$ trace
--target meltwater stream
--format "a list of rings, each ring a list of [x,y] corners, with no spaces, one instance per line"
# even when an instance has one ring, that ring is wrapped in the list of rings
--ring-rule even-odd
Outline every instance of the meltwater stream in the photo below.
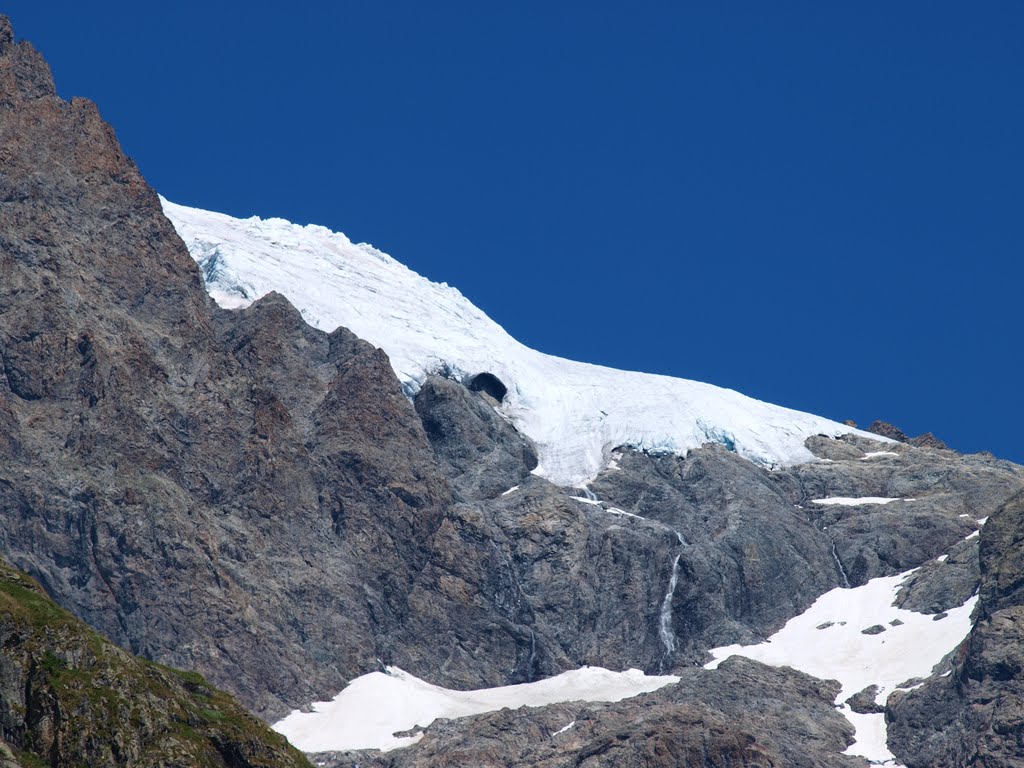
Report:
[[[680,545],[680,549],[674,558],[667,590],[663,599],[661,606],[659,621],[659,634],[665,651],[659,665],[659,672],[663,669],[665,662],[676,652],[676,638],[673,628],[672,604],[679,577],[679,563],[683,549],[687,544],[681,533],[673,528]]]
[[[850,583],[846,572],[842,562],[838,555],[837,546],[833,540],[831,551],[834,560],[837,566],[843,582],[842,586],[847,589],[851,588],[851,583]]]
[[[668,585],[660,606],[658,633],[664,649],[659,665],[659,673],[663,672],[666,664],[677,651],[677,640],[673,627],[673,601],[679,578],[679,565],[682,553],[688,544],[681,532],[659,521],[654,522],[672,532],[678,541],[680,546],[673,560]],[[605,506],[587,486],[584,484],[574,489],[582,495],[571,497],[579,501],[601,506],[604,510]],[[610,506],[606,511],[643,520],[644,518]]]

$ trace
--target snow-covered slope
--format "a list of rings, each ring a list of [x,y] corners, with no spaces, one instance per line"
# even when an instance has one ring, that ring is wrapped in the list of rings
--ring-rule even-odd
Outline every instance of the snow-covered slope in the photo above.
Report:
[[[857,714],[845,703],[848,698],[872,685],[877,687],[874,703],[884,705],[893,690],[909,688],[932,674],[933,669],[967,636],[973,625],[971,616],[978,599],[976,594],[962,605],[940,615],[928,615],[895,607],[894,603],[903,583],[914,571],[909,571],[895,576],[875,578],[856,588],[836,588],[819,597],[810,608],[762,643],[748,646],[733,645],[710,650],[714,660],[704,666],[712,670],[731,655],[741,655],[774,666],[788,666],[822,679],[836,679],[843,685],[834,703],[856,728],[856,742],[847,749],[846,754],[860,755],[877,764],[895,764],[895,759],[887,746],[884,714]]]
[[[398,377],[412,395],[428,373],[444,372],[465,381],[482,372],[494,375],[509,389],[499,411],[537,444],[541,462],[537,472],[562,485],[583,485],[601,470],[614,447],[626,445],[651,451],[682,453],[708,442],[721,442],[756,463],[771,466],[812,460],[803,440],[814,434],[840,435],[852,429],[833,421],[754,400],[732,390],[665,376],[623,371],[562,359],[522,346],[452,286],[430,282],[380,251],[318,226],[298,226],[281,219],[240,219],[163,202],[164,211],[205,273],[209,293],[224,307],[242,307],[274,290],[288,297],[310,324],[328,331],[342,325],[386,352]]]
[[[373,672],[353,680],[332,702],[314,702],[307,711],[296,710],[273,726],[298,748],[308,752],[367,749],[389,750],[409,746],[422,739],[422,733],[410,736],[394,735],[428,725],[438,718],[458,718],[495,711],[505,708],[536,707],[571,701],[614,702],[659,689],[679,681],[676,676],[649,676],[636,669],[616,672],[596,667],[586,667],[530,683],[469,691],[448,690],[423,681],[398,668],[388,666],[384,672]]]

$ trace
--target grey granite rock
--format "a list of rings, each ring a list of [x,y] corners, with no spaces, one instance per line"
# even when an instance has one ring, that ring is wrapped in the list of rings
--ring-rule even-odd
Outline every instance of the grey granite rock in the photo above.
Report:
[[[926,563],[906,581],[897,596],[896,605],[901,608],[927,614],[937,614],[964,604],[978,589],[980,578],[978,547],[979,538],[975,537],[956,544],[949,552],[946,560],[933,560]]]
[[[876,703],[876,700],[879,690],[877,685],[871,685],[851,696],[845,702],[853,712],[861,714],[872,714],[884,712],[884,707]]]
[[[975,521],[986,517],[1021,489],[1022,476],[1020,467],[984,454],[961,455],[948,451],[874,443],[858,438],[830,441],[834,443],[852,443],[864,452],[861,458],[846,456],[815,463],[804,464],[774,474],[818,526],[830,535],[850,583],[855,586],[877,576],[892,575],[920,565],[944,554],[978,527]],[[814,504],[813,499],[836,497],[881,497],[903,499],[889,504],[852,507]],[[825,442],[810,440],[807,446],[820,455],[836,451]],[[868,452],[893,451],[899,455],[863,458]]]

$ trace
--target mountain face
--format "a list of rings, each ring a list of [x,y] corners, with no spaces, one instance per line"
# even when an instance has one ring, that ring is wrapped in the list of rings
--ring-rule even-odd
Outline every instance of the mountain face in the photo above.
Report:
[[[587,665],[676,675],[676,684],[613,703],[559,704],[435,722],[417,743],[398,751],[324,755],[324,763],[388,765],[858,766],[879,740],[908,765],[1015,765],[1020,756],[1019,565],[1024,469],[985,454],[961,455],[930,439],[904,444],[707,385],[562,361],[520,346],[454,289],[429,283],[385,255],[321,228],[224,217],[159,200],[89,101],[58,99],[46,63],[1,20],[0,34],[0,554],[33,576],[58,603],[123,647],[154,661],[199,671],[267,720],[336,695],[346,684],[389,665],[453,690],[528,683]],[[740,657],[704,670],[714,648],[758,645],[834,590],[854,591],[909,571],[895,602],[940,624],[975,599],[977,621],[963,644],[916,689],[906,679],[845,697],[843,685]],[[857,628],[857,651],[911,630],[894,622]],[[860,622],[854,610],[831,623]]]

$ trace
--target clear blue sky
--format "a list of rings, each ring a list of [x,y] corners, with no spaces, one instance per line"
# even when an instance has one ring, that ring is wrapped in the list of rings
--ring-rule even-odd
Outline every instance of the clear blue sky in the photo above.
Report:
[[[890,420],[913,434],[931,429],[961,450],[983,450],[1024,462],[1021,343],[1024,273],[1024,3],[876,2],[533,3],[425,2],[50,2],[7,0],[17,35],[33,40],[52,63],[61,95],[93,98],[154,187],[176,202],[242,215],[256,214],[319,223],[373,243],[425,275],[454,284],[519,339],[546,352],[613,366],[672,374],[732,387],[755,397],[839,419]]]

